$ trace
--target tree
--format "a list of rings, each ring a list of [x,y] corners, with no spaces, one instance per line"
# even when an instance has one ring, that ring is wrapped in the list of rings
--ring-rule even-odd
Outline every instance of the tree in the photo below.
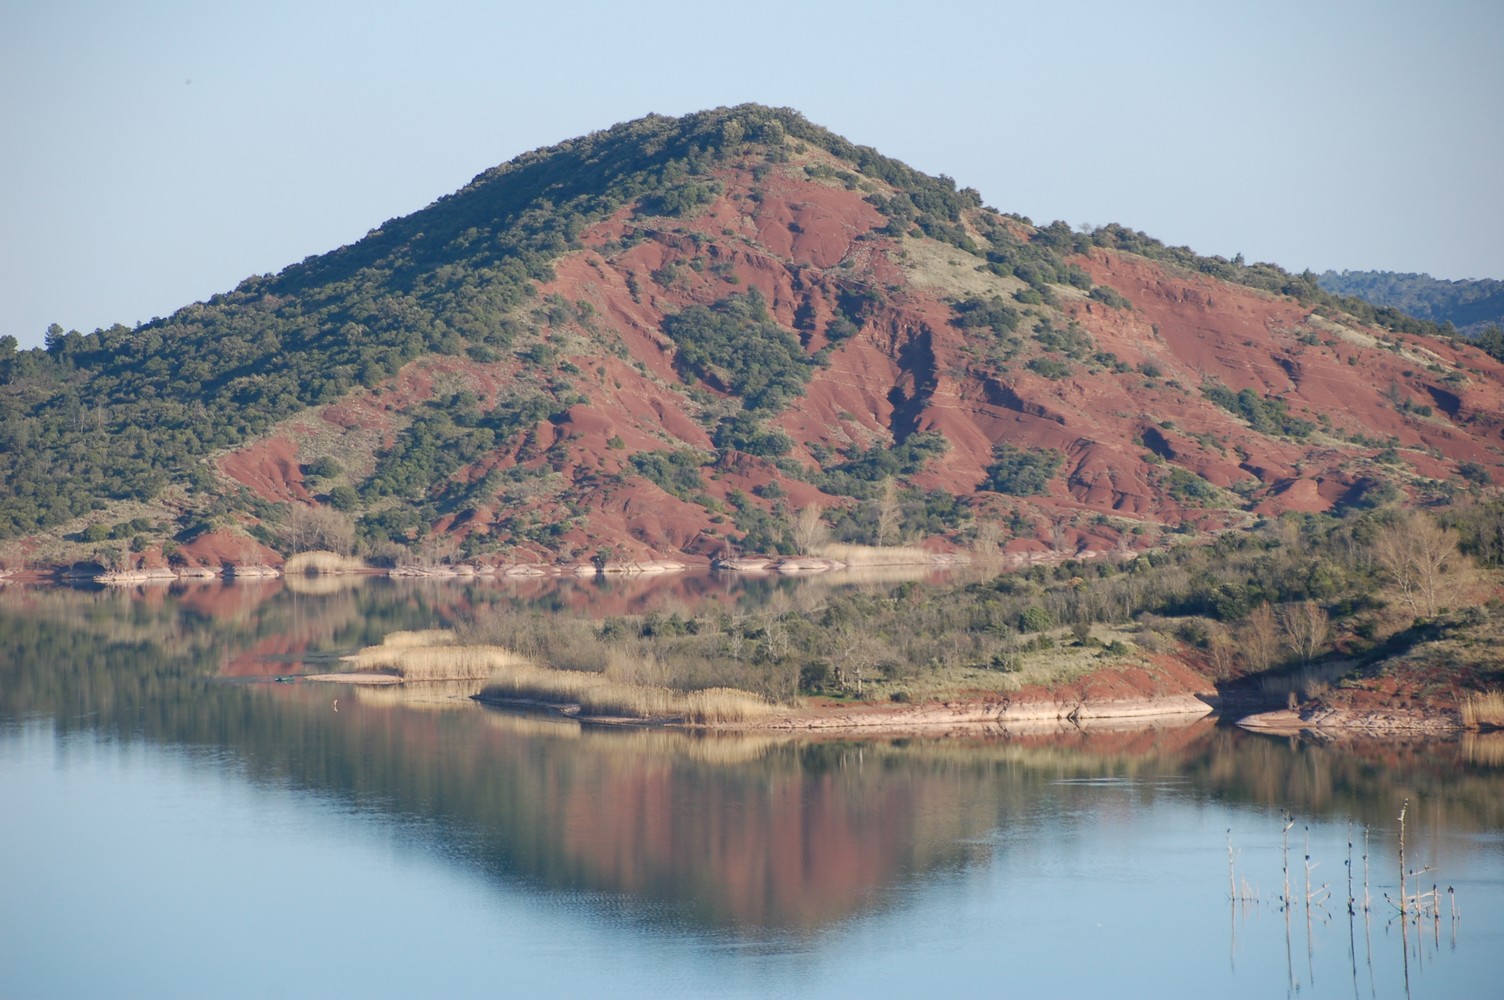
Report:
[[[1400,592],[1401,600],[1418,615],[1433,616],[1452,591],[1463,558],[1458,549],[1458,535],[1454,530],[1442,527],[1428,515],[1407,511],[1380,530],[1374,539],[1375,557]]]
[[[975,538],[973,544],[973,550],[980,557],[996,557],[999,550],[1008,537],[1007,529],[1001,524],[992,520],[984,520],[978,522],[975,529]]]
[[[289,552],[314,551],[328,551],[347,556],[354,548],[355,530],[353,520],[346,514],[329,507],[310,507],[295,505],[288,513],[283,529],[283,541]]]
[[[1281,607],[1279,619],[1288,644],[1292,651],[1306,663],[1311,662],[1326,643],[1329,633],[1329,618],[1327,612],[1312,600],[1306,600]]]
[[[792,541],[799,554],[810,554],[825,539],[826,529],[822,516],[823,508],[817,503],[812,503],[800,509],[794,520],[792,528]]]
[[[890,544],[890,540],[896,540],[902,521],[902,511],[894,478],[889,476],[884,478],[876,504],[876,532],[878,545],[883,546]]]
[[[1279,624],[1273,609],[1266,603],[1261,603],[1250,612],[1243,627],[1242,634],[1245,656],[1256,671],[1267,671],[1272,665],[1279,650]]]
[[[1208,636],[1208,650],[1214,678],[1223,680],[1231,676],[1235,664],[1238,648],[1237,644],[1224,626],[1217,625]]]

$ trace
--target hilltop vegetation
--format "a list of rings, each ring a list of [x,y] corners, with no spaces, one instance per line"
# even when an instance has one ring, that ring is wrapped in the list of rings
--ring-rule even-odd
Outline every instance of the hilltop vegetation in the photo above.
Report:
[[[414,215],[386,222],[359,241],[132,329],[50,333],[41,351],[0,343],[0,542],[0,559],[115,566],[225,560],[231,550],[274,562],[315,544],[389,563],[411,560],[570,561],[803,550],[822,528],[841,542],[1057,553],[1147,546],[1170,534],[1245,527],[1261,516],[1443,500],[1487,488],[1504,470],[1497,441],[1503,367],[1438,326],[1324,291],[1313,275],[1195,255],[1115,224],[1087,232],[997,212],[947,177],[930,177],[784,111],[746,104],[672,119],[653,116],[518,157]]]
[[[1396,309],[1422,320],[1442,325],[1449,325],[1468,335],[1479,336],[1490,328],[1504,325],[1504,282],[1492,279],[1472,280],[1442,280],[1423,274],[1376,271],[1337,271],[1327,270],[1317,280],[1321,287],[1332,293],[1362,300],[1376,306]],[[1492,353],[1498,358],[1504,350],[1504,334],[1495,332],[1491,339],[1499,345]]]

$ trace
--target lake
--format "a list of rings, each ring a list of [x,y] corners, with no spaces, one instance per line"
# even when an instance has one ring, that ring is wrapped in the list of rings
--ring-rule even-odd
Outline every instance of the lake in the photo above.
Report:
[[[1477,997],[1498,995],[1504,945],[1504,743],[1493,739],[1327,745],[1254,736],[1210,721],[1155,729],[996,733],[964,740],[712,736],[604,727],[356,686],[276,682],[277,677],[318,669],[395,629],[442,626],[496,604],[591,614],[778,600],[799,583],[690,578],[608,583],[532,581],[203,584],[127,592],[0,588],[0,997],[341,996],[1132,996]],[[1438,887],[1438,906],[1415,920],[1398,916],[1400,809],[1412,892]]]

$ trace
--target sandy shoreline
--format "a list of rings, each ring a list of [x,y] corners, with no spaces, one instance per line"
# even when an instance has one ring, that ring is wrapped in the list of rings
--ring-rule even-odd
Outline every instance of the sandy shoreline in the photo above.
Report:
[[[1310,709],[1300,710],[1282,709],[1249,715],[1235,721],[1237,725],[1249,731],[1268,735],[1307,736],[1330,739],[1392,736],[1397,735],[1420,736],[1426,735],[1449,736],[1467,731],[1453,713],[1444,711],[1416,712],[1393,710],[1354,711],[1343,709]]]
[[[480,695],[483,682],[470,678],[455,679],[476,686],[472,701],[496,710],[546,711],[596,725],[744,733],[776,733],[789,735],[906,734],[933,736],[1013,730],[1110,728],[1124,729],[1187,725],[1218,713],[1217,699],[1204,692],[1182,692],[1132,697],[1039,698],[1047,692],[1023,692],[1011,697],[956,698],[923,703],[838,702],[815,697],[794,708],[780,706],[766,716],[734,722],[692,723],[677,717],[625,717],[582,714],[579,704]],[[1399,735],[1449,737],[1465,732],[1456,713],[1440,709],[1424,712],[1393,710],[1358,711],[1315,707],[1299,710],[1256,711],[1226,719],[1250,732],[1274,736],[1303,736],[1321,739],[1370,738]],[[411,681],[390,673],[354,671],[296,676],[296,680],[412,689],[416,701],[426,685],[454,682],[437,679]]]

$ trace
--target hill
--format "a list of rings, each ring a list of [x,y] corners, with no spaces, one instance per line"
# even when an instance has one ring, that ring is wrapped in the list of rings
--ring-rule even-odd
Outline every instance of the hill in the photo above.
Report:
[[[1062,553],[1147,546],[1164,534],[1248,525],[1260,516],[1441,499],[1504,475],[1504,364],[1439,327],[1322,290],[1314,275],[1196,255],[1116,225],[1086,233],[995,211],[945,177],[930,177],[784,111],[746,104],[672,119],[653,116],[521,156],[413,215],[386,222],[359,241],[138,327],[82,333],[51,330],[44,350],[0,348],[0,531],[6,563],[90,560],[109,566],[278,562],[303,548],[353,550],[376,561],[578,562],[806,550],[821,527],[842,542]]]
[[[1317,278],[1321,287],[1334,294],[1356,298],[1377,306],[1395,308],[1420,319],[1444,325],[1448,323],[1460,332],[1476,337],[1492,326],[1504,325],[1504,282],[1490,279],[1476,280],[1442,280],[1423,274],[1376,271],[1328,271]]]

